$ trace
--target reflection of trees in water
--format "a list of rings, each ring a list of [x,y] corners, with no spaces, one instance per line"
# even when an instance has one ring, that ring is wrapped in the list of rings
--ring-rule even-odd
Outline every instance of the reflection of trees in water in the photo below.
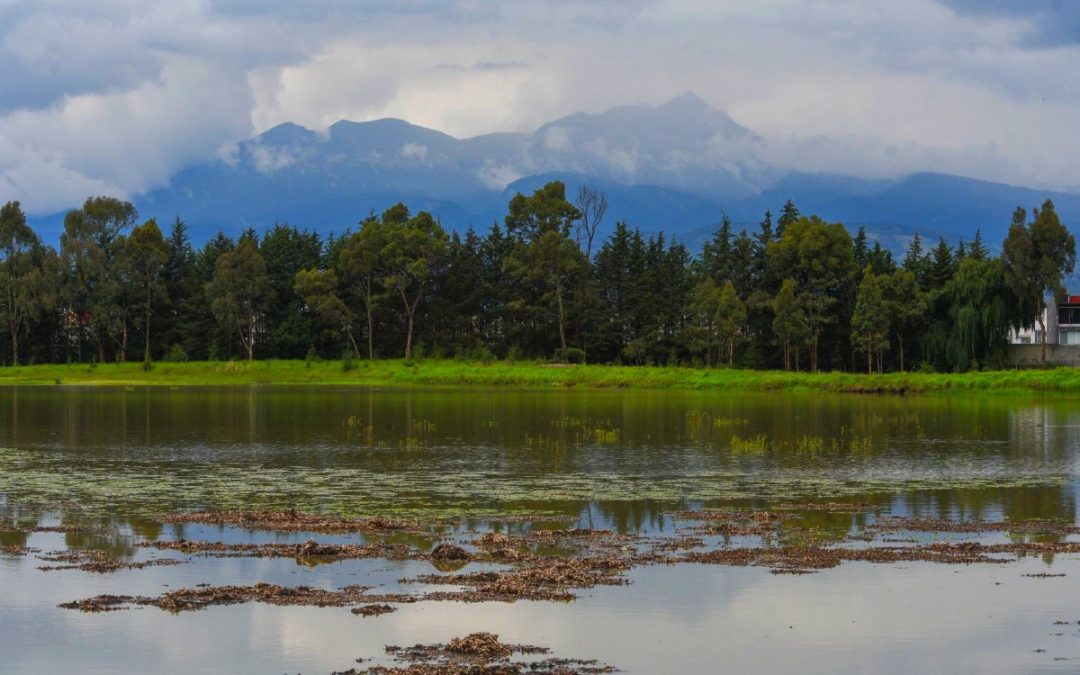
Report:
[[[898,514],[921,518],[945,518],[971,520],[1012,520],[1045,519],[1073,521],[1076,515],[1076,494],[1070,485],[1056,486],[979,488],[943,490],[925,490],[897,496],[894,507]]]

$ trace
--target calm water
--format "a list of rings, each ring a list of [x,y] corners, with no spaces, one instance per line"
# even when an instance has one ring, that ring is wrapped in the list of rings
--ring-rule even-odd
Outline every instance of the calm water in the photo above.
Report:
[[[133,545],[141,539],[217,539],[229,541],[303,541],[310,537],[158,523],[156,516],[193,509],[282,507],[359,516],[381,514],[463,519],[478,527],[498,526],[499,516],[541,513],[573,517],[583,526],[662,534],[672,532],[671,509],[733,504],[756,506],[819,499],[868,502],[877,514],[990,519],[1077,519],[1076,487],[1080,466],[1080,401],[991,397],[849,397],[828,395],[667,392],[384,391],[257,388],[207,389],[100,389],[46,387],[0,389],[0,515],[109,524],[111,534],[0,533],[0,544],[41,548],[98,547],[137,560],[150,555]],[[809,576],[776,576],[766,569],[683,565],[635,568],[631,586],[586,590],[575,603],[420,603],[376,619],[355,617],[346,609],[239,605],[174,616],[152,608],[91,616],[57,608],[58,603],[103,593],[152,594],[195,584],[385,585],[432,570],[426,562],[360,560],[306,567],[292,560],[195,558],[188,564],[100,574],[79,571],[41,572],[35,557],[0,557],[0,672],[327,672],[353,667],[355,658],[380,656],[383,645],[439,642],[479,629],[499,633],[504,640],[550,646],[560,656],[597,658],[631,672],[1075,672],[1080,669],[1080,562],[1073,556],[973,566],[850,563]],[[810,513],[818,525],[843,535],[864,516]],[[1065,577],[1024,577],[1045,571]]]

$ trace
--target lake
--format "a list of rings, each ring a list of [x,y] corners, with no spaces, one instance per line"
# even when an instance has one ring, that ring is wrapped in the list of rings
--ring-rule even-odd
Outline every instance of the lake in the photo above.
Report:
[[[0,629],[3,672],[326,672],[395,664],[383,646],[443,643],[470,632],[496,632],[503,641],[549,647],[553,656],[598,660],[627,672],[1076,672],[1080,667],[1080,608],[1075,604],[1080,555],[1072,552],[1080,465],[1080,400],[992,395],[903,397],[786,393],[476,389],[384,390],[315,387],[149,388],[40,387],[0,388],[0,546]],[[152,598],[176,589],[270,584],[335,589],[363,584],[380,592],[440,588],[438,580],[404,586],[401,579],[507,569],[487,558],[470,560],[460,569],[440,569],[430,558],[439,541],[475,549],[473,538],[494,532],[514,536],[573,529],[611,530],[604,556],[647,546],[664,553],[620,568],[618,582],[574,589],[571,602],[434,600],[392,602],[396,612],[371,618],[336,607],[241,602],[176,613],[137,603],[120,611],[84,613],[57,605],[98,595]],[[383,533],[290,530],[170,518],[193,511],[264,511],[323,514],[350,519],[382,517],[419,524],[419,530]],[[782,561],[706,565],[685,554],[745,547],[845,547],[840,564]],[[309,542],[331,545],[384,543],[409,554],[312,561],[298,556],[247,555],[258,546]],[[992,560],[941,562],[935,547],[960,541],[996,547]],[[892,519],[1029,523],[977,532],[911,525],[883,528]],[[105,572],[74,566],[63,554],[84,550],[130,566]],[[899,545],[926,547],[921,555],[864,561],[858,550]],[[206,555],[151,545],[178,541],[219,542],[230,555]],[[738,520],[701,520],[681,512],[739,512]],[[1061,527],[1051,533],[1028,521],[1051,521]]]

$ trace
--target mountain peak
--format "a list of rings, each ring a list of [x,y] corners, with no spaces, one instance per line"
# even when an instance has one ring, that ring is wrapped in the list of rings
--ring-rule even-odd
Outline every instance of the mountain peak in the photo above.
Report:
[[[717,112],[715,108],[691,90],[676,96],[660,106],[659,109],[683,112],[687,112],[708,113]]]

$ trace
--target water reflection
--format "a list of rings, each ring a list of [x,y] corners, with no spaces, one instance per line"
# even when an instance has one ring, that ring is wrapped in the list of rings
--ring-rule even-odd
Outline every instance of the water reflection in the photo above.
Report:
[[[907,397],[703,392],[459,391],[248,387],[238,388],[148,388],[10,387],[0,389],[0,448],[0,490],[22,509],[32,504],[53,507],[68,496],[85,509],[146,516],[174,509],[239,505],[293,507],[357,514],[377,512],[448,513],[543,512],[581,518],[585,524],[629,530],[663,530],[663,512],[692,502],[707,505],[731,499],[856,498],[895,512],[939,517],[1076,518],[1073,480],[1080,444],[1080,406],[1074,401],[983,397]],[[138,524],[139,533],[153,534],[155,519]]]

